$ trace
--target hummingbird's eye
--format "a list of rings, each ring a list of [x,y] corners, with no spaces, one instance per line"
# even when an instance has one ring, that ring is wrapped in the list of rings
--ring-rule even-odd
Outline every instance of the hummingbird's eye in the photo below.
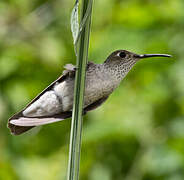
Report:
[[[122,51],[122,52],[119,53],[119,55],[121,58],[125,58],[126,57],[126,53]]]

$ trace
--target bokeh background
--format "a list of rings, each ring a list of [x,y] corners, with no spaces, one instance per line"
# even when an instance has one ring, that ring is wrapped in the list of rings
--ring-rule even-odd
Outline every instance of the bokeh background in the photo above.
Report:
[[[118,88],[102,107],[86,115],[84,119],[80,173],[80,180],[184,180],[184,42],[184,0],[101,0],[94,2],[89,54],[89,59],[101,64],[113,50],[126,49],[138,53],[168,53],[173,55],[173,59],[162,58],[146,59],[136,64]],[[39,0],[0,0],[0,7],[0,180],[31,180],[36,179],[53,180],[66,179],[71,119],[34,129],[28,133],[20,136],[12,136],[7,128],[7,119],[22,108],[41,91],[62,73],[64,64],[69,63],[75,64],[72,35],[70,29],[70,15],[74,2],[73,0],[57,0],[53,1]]]

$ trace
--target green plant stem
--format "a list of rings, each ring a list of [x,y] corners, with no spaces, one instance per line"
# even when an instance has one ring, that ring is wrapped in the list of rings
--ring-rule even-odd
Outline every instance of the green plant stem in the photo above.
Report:
[[[68,168],[68,175],[67,179],[70,180],[78,180],[79,176],[80,153],[81,145],[82,125],[83,102],[84,96],[85,82],[86,68],[88,56],[89,38],[90,34],[91,14],[90,12],[89,18],[87,20],[85,25],[79,38],[77,54],[77,67],[75,80],[74,97],[73,111],[71,128],[70,143],[69,159]],[[82,4],[81,15],[81,21],[84,17],[88,6],[91,0],[83,0]]]

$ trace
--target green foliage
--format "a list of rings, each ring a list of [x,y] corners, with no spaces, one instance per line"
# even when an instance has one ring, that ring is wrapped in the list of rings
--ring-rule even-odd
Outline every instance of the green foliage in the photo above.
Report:
[[[90,44],[89,59],[99,63],[103,62],[112,51],[118,49],[125,49],[139,53],[168,53],[173,55],[173,59],[155,59],[143,60],[136,65],[104,105],[100,108],[90,113],[84,117],[83,139],[81,162],[81,180],[109,180],[114,179],[119,180],[123,179],[128,180],[182,180],[184,176],[184,80],[183,42],[184,36],[184,20],[184,4],[183,0],[153,0],[147,1],[139,0],[125,1],[113,0],[101,0],[94,3],[92,22],[92,28]],[[70,15],[73,4],[73,0],[53,1],[42,1],[34,0],[14,1],[0,1],[0,112],[0,179],[20,179],[24,180],[41,179],[49,180],[66,179],[70,128],[70,120],[52,124],[36,129],[29,133],[18,137],[11,136],[6,126],[7,120],[11,115],[19,110],[42,90],[61,74],[63,65],[67,63],[75,63],[75,55],[73,49],[73,42],[70,30]]]

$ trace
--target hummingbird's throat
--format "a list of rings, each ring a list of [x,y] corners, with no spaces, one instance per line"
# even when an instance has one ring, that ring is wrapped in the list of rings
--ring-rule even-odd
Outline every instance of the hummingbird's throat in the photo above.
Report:
[[[134,65],[134,64],[137,62],[133,60],[129,60],[129,61],[125,63],[126,62],[122,62],[122,61],[118,64],[113,65],[110,69],[110,71],[115,80],[120,83],[121,80],[124,79],[124,78],[128,73]]]

